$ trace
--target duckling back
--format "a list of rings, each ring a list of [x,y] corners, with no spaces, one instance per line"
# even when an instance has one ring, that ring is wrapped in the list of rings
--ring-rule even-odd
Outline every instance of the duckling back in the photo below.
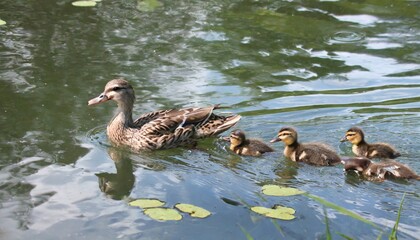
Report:
[[[272,152],[275,150],[263,142],[259,140],[255,139],[247,139],[242,145],[234,147],[233,151],[238,154],[241,155],[255,156],[259,156],[267,152]]]
[[[386,161],[388,162],[384,162],[372,163],[370,167],[370,173],[375,175],[376,176],[380,179],[384,179],[388,177],[398,178],[409,179],[413,179],[420,180],[420,176],[418,175],[411,169],[407,166],[399,162],[393,161]]]
[[[327,145],[322,143],[308,143],[304,144],[299,144],[295,150],[294,157],[295,161],[308,163],[309,164],[319,166],[331,166],[340,163],[341,161],[340,157]]]
[[[394,147],[386,143],[375,143],[373,144],[368,144],[367,150],[365,154],[366,157],[371,158],[386,158],[393,159],[398,157],[402,155],[397,151],[396,151]]]

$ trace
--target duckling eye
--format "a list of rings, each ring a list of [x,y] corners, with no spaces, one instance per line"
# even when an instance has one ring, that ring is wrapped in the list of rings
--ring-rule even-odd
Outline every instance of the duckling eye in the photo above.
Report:
[[[356,134],[347,134],[347,136],[354,136]]]

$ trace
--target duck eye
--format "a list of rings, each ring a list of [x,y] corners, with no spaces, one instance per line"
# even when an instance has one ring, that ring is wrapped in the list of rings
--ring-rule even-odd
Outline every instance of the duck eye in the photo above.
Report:
[[[117,91],[123,88],[117,86],[115,87],[114,86],[112,90],[114,91]]]

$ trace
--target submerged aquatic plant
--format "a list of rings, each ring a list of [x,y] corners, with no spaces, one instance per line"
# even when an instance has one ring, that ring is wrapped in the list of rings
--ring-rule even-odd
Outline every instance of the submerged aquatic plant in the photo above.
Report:
[[[401,215],[402,208],[405,196],[406,193],[404,193],[400,203],[399,209],[397,214],[397,218],[391,233],[389,237],[390,240],[396,240],[397,238],[397,232],[400,219]]]

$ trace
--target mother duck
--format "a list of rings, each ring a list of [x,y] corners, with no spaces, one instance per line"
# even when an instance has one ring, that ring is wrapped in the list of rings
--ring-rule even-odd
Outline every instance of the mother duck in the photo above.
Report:
[[[118,108],[116,113],[107,126],[107,133],[108,137],[113,144],[117,146],[126,146],[135,151],[164,149],[171,148],[183,145],[193,144],[198,139],[217,135],[227,130],[236,124],[241,117],[240,115],[220,116],[213,113],[214,109],[221,108],[217,105],[201,108],[192,108],[161,110],[144,114],[134,121],[132,117],[132,111],[135,98],[135,94],[133,88],[126,80],[120,79],[114,79],[107,83],[103,92],[99,96],[88,101],[88,105],[94,105],[111,100],[117,102]]]

